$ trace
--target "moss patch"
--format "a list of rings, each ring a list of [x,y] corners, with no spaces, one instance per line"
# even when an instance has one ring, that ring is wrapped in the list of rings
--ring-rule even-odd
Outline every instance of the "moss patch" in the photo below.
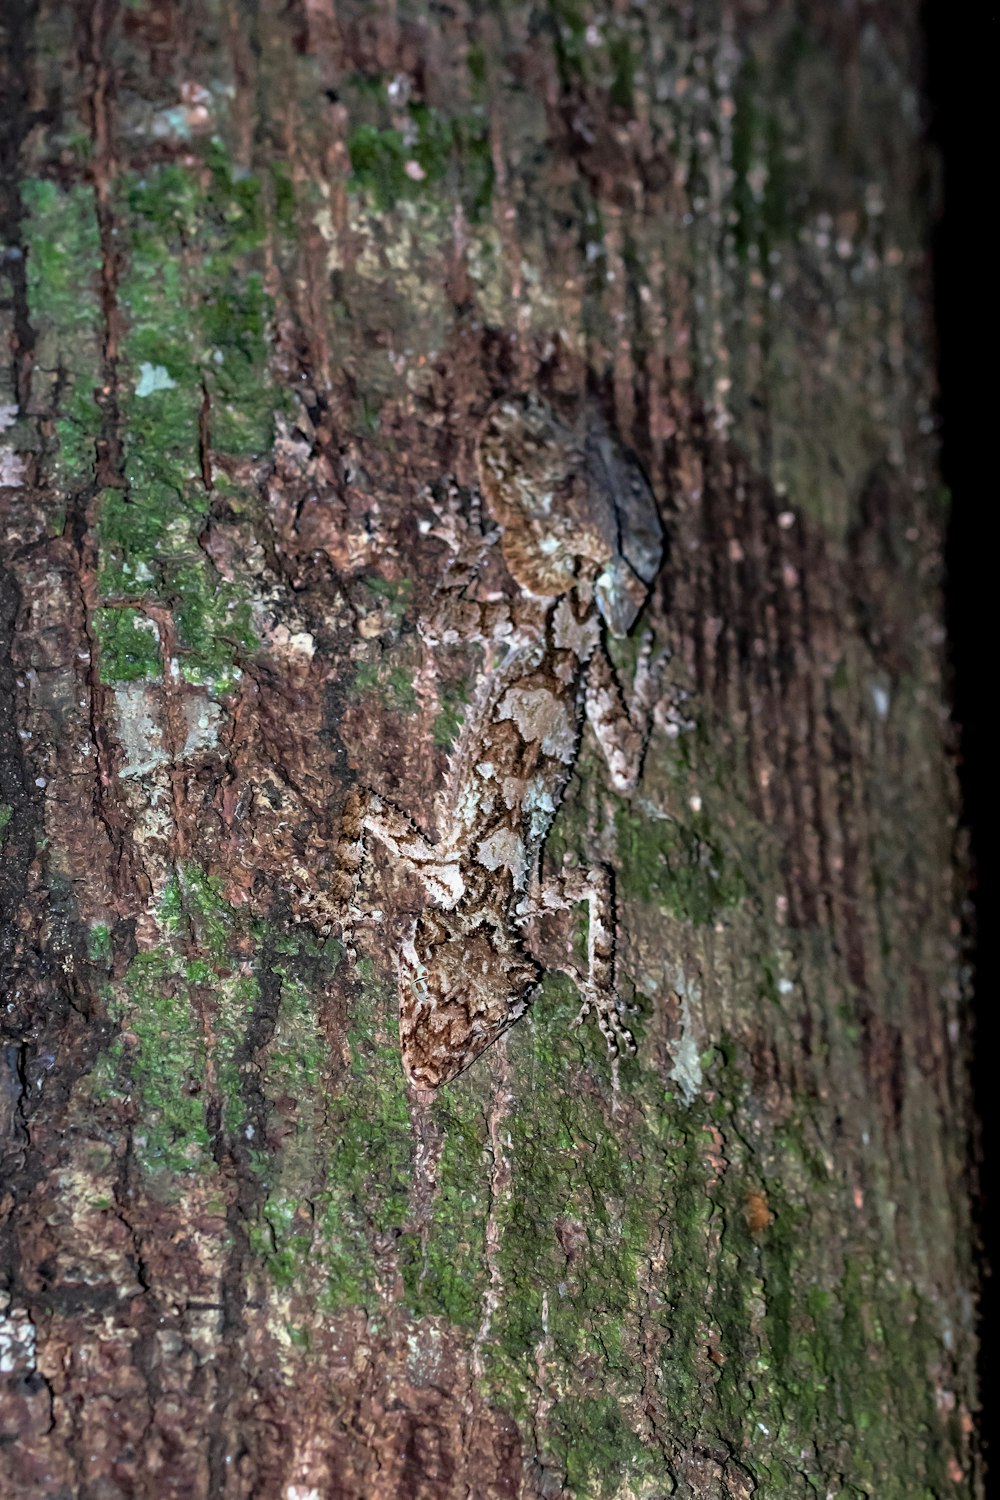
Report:
[[[159,678],[163,672],[159,646],[159,635],[155,624],[138,611],[126,608],[101,608],[94,612],[94,627],[100,650],[100,672],[102,681],[109,684]]]
[[[125,981],[126,1001],[119,1012],[125,1024],[119,1061],[129,1077],[129,1090],[140,1101],[140,1115],[134,1135],[135,1153],[146,1170],[180,1173],[208,1169],[210,1140],[206,1120],[206,1048],[200,1025],[194,1013],[181,963],[172,956],[149,953],[134,958]]]
[[[328,1119],[331,1147],[323,1188],[317,1199],[318,1250],[325,1278],[324,1305],[330,1309],[352,1303],[372,1306],[376,1293],[376,1267],[371,1248],[372,1236],[398,1235],[405,1221],[412,1168],[412,1133],[395,1030],[395,994],[383,990],[364,966],[360,991],[352,1001],[348,1038],[352,1058],[340,1089],[328,1104]]]
[[[418,705],[411,672],[405,665],[392,663],[391,653],[387,653],[358,665],[351,687],[352,695],[359,698],[372,694],[376,695],[384,706],[398,713],[408,715],[416,712]]]
[[[476,1329],[481,1321],[486,1284],[485,1235],[490,1194],[488,1180],[489,1142],[482,1102],[476,1090],[445,1089],[437,1115],[443,1129],[443,1146],[436,1173],[438,1184],[431,1220],[425,1234],[409,1233],[400,1242],[401,1267],[408,1306],[415,1316],[445,1317],[453,1325]]]
[[[434,743],[443,748],[449,748],[457,737],[464,720],[465,709],[468,704],[468,690],[466,684],[459,683],[452,685],[444,685],[439,692],[440,708],[433,721],[431,730]]]
[[[738,901],[746,888],[738,869],[711,835],[707,819],[694,814],[686,823],[657,818],[625,804],[616,813],[619,889],[625,897],[660,906],[699,925],[713,921],[720,911]]]
[[[464,201],[471,220],[477,222],[489,207],[493,189],[493,169],[485,116],[476,112],[451,116],[419,102],[408,107],[408,126],[406,132],[367,122],[358,124],[347,139],[352,169],[350,189],[367,194],[379,211],[391,211],[400,200],[413,200],[438,191],[446,181]],[[369,93],[365,102],[379,113],[377,98]]]
[[[54,485],[73,488],[88,483],[95,467],[95,445],[102,421],[96,397],[101,381],[100,243],[92,190],[82,185],[64,189],[51,182],[32,178],[20,186],[25,215],[22,230],[25,245],[29,313],[36,336],[34,355],[34,400],[44,399],[50,406],[53,422],[43,462]]]
[[[208,451],[235,459],[252,458],[270,449],[274,410],[283,404],[268,371],[268,328],[271,312],[258,263],[265,227],[260,181],[233,171],[220,148],[213,146],[199,163],[152,168],[147,176],[127,178],[122,190],[121,219],[130,226],[130,242],[118,296],[127,322],[121,357],[126,489],[105,492],[99,508],[100,584],[105,594],[143,594],[172,606],[176,624],[180,670],[187,680],[223,691],[232,685],[241,655],[255,648],[248,604],[238,585],[223,580],[198,544],[211,500],[203,477]]]

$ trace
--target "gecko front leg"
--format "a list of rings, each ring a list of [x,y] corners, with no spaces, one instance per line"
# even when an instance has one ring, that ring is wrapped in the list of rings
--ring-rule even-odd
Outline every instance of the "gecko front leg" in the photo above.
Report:
[[[589,662],[584,691],[585,712],[606,761],[613,788],[619,793],[628,794],[634,791],[638,783],[659,687],[659,671],[663,657],[654,659],[652,651],[653,637],[648,633],[642,641],[631,693],[626,700],[616,679],[610,662],[604,649],[594,653]]]

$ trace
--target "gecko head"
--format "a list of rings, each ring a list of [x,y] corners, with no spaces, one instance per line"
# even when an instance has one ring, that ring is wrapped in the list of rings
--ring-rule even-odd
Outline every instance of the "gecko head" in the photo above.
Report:
[[[509,571],[521,588],[536,595],[555,598],[577,588],[594,599],[613,634],[626,634],[641,608],[662,558],[662,532],[652,491],[637,461],[621,447],[597,410],[586,406],[576,422],[569,422],[540,397],[530,393],[507,397],[491,408],[480,431],[477,455],[481,488],[488,510],[501,529],[501,546]]]
[[[403,946],[399,966],[399,1009],[401,1050],[406,1071],[415,1084],[433,1089],[459,1074],[523,1013],[540,972],[536,964],[522,949],[500,915],[480,914],[473,917],[460,909],[450,912],[427,910],[417,919],[411,941]]]

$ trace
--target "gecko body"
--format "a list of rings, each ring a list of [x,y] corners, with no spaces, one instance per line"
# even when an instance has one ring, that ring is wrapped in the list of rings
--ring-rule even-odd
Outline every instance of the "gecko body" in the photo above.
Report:
[[[584,901],[589,905],[588,961],[581,1016],[593,1008],[610,1047],[629,1046],[632,1040],[620,1017],[613,984],[613,904],[610,874],[602,868],[542,878],[542,851],[576,760],[585,715],[605,753],[615,790],[629,793],[638,781],[653,683],[646,642],[627,707],[603,647],[602,625],[621,635],[631,627],[661,561],[661,532],[652,495],[638,465],[620,448],[594,412],[570,424],[536,396],[521,396],[499,403],[486,419],[477,444],[480,484],[490,515],[498,523],[504,560],[521,593],[513,606],[479,607],[478,635],[486,647],[485,660],[438,803],[438,838],[432,842],[401,811],[369,789],[353,792],[344,810],[345,864],[358,869],[371,836],[421,882],[426,898],[398,952],[400,1038],[405,1070],[416,1085],[432,1089],[458,1074],[525,1012],[542,971],[525,944],[525,927],[533,918]]]

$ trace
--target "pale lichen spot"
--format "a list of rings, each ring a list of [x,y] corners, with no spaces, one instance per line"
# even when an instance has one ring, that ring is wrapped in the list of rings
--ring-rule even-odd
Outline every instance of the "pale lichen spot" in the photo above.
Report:
[[[159,693],[150,686],[141,682],[130,682],[117,685],[114,690],[117,734],[124,756],[124,763],[119,771],[119,777],[138,777],[148,774],[169,760],[160,719],[161,701]]]
[[[551,790],[543,777],[534,777],[530,783],[524,797],[523,808],[528,821],[529,839],[531,843],[538,843],[544,838],[550,828],[556,812],[556,804]]]
[[[159,391],[176,389],[176,383],[164,365],[154,365],[143,360],[140,365],[140,378],[135,387],[135,395],[139,398],[145,398]]]
[[[274,651],[289,656],[300,656],[307,660],[311,660],[316,650],[315,640],[312,634],[304,630],[290,630],[286,624],[278,624],[269,634],[269,643]]]
[[[477,850],[477,859],[489,871],[507,869],[511,875],[515,888],[524,888],[527,870],[527,860],[523,840],[513,829],[499,827],[479,843]]]
[[[883,721],[888,718],[890,706],[890,695],[884,685],[877,683],[873,683],[870,689],[872,704],[876,716]]]
[[[543,753],[571,764],[575,756],[576,744],[575,726],[564,702],[546,688],[514,688],[507,691],[498,709],[498,718],[513,720],[524,739],[529,742],[540,742]]]
[[[0,1313],[0,1374],[29,1373],[36,1368],[36,1328],[27,1308],[12,1306]]]
[[[206,695],[198,693],[187,697],[184,702],[184,714],[186,726],[186,736],[183,751],[184,756],[213,748],[217,745],[222,714],[221,707]]]
[[[680,1002],[680,1037],[672,1047],[673,1063],[668,1075],[678,1087],[686,1105],[692,1104],[700,1092],[703,1084],[703,1076],[700,1051],[695,1033],[690,998],[699,999],[697,987],[689,985],[683,974],[679,972],[674,988]]]
[[[24,485],[26,472],[26,465],[23,457],[8,447],[0,449],[0,487],[18,488]]]

